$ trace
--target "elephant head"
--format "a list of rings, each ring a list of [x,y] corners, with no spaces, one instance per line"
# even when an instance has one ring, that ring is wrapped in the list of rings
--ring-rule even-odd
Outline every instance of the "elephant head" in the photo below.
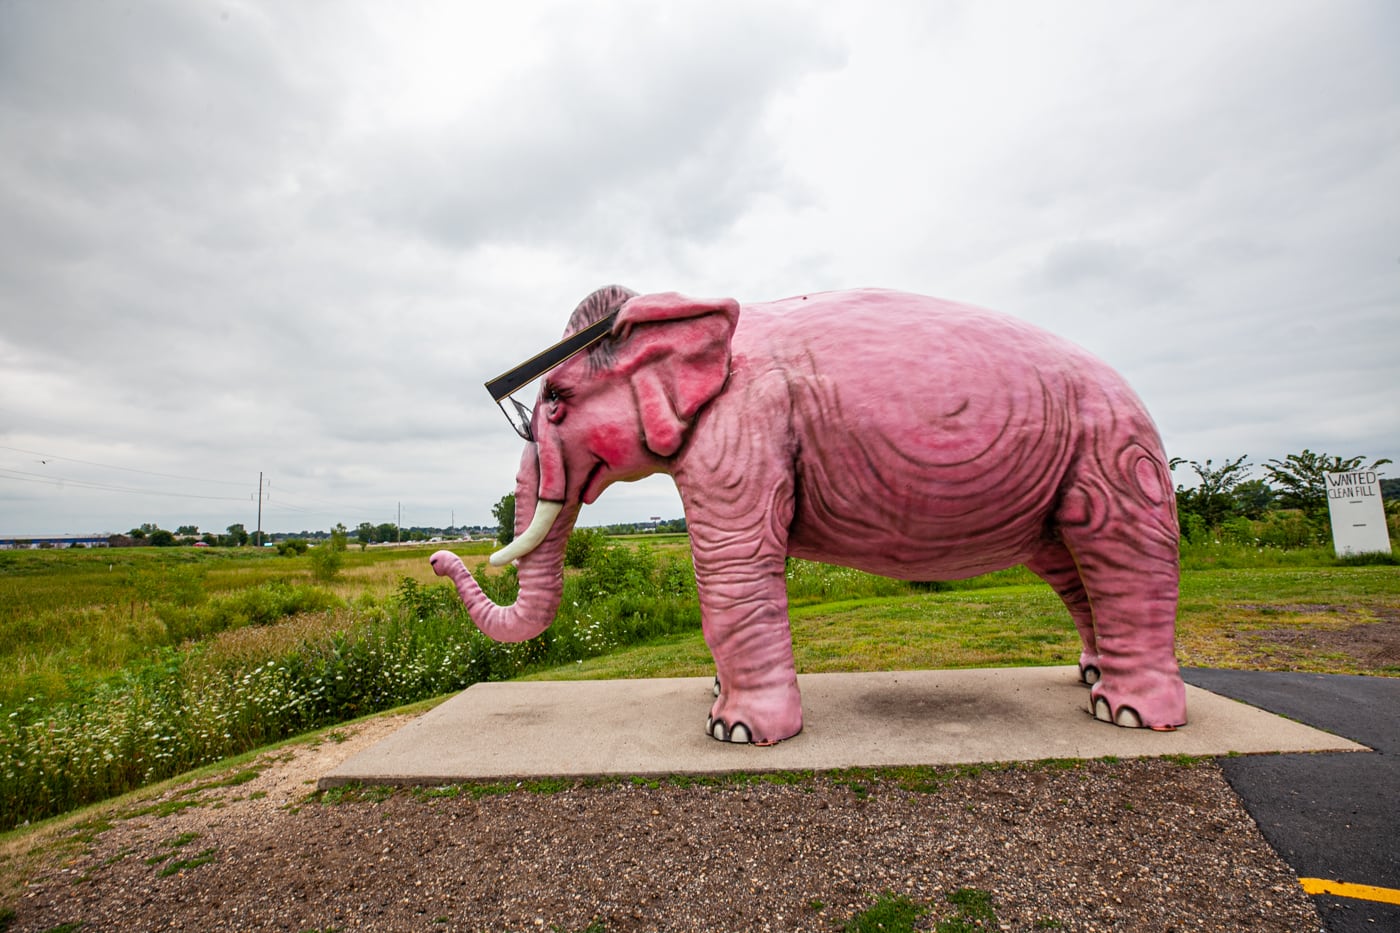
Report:
[[[635,480],[666,470],[668,461],[680,451],[699,412],[723,389],[729,375],[731,342],[740,310],[734,299],[698,300],[671,293],[641,296],[615,285],[595,291],[574,310],[561,344],[511,372],[529,376],[547,366],[533,413],[516,429],[528,438],[516,482],[516,540],[490,558],[495,566],[516,562],[521,592],[515,604],[502,608],[485,596],[457,556],[441,550],[430,558],[436,573],[451,578],[478,628],[497,641],[522,641],[540,634],[553,620],[562,594],[564,549],[582,504],[591,503],[613,482]],[[596,326],[599,338],[585,349],[570,350],[570,338]]]

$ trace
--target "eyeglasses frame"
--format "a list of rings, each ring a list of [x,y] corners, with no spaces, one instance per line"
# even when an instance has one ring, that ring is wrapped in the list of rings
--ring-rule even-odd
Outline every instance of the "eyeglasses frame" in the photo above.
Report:
[[[528,442],[535,440],[531,426],[533,411],[510,395],[514,392],[600,342],[610,334],[619,312],[615,309],[611,314],[560,341],[538,354],[484,384],[488,392],[504,413],[515,432]],[[515,406],[516,415],[523,420],[517,422],[503,403],[508,399]]]

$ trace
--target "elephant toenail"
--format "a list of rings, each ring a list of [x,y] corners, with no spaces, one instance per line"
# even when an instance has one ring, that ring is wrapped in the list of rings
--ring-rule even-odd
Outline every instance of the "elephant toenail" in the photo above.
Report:
[[[1132,707],[1123,706],[1119,711],[1115,719],[1115,724],[1121,727],[1130,728],[1141,728],[1143,724],[1140,717]]]
[[[1093,707],[1092,711],[1095,718],[1100,721],[1112,723],[1113,719],[1110,706],[1107,700],[1101,697],[1093,701]]]
[[[736,723],[731,730],[729,738],[729,742],[740,744],[748,744],[751,740],[750,734],[747,726],[741,723]]]

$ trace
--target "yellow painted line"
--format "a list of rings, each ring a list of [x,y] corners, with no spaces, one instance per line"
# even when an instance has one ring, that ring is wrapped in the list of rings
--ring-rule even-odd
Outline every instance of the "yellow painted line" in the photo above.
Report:
[[[1321,894],[1400,905],[1400,890],[1361,884],[1356,884],[1316,878],[1299,878],[1300,883],[1305,892],[1310,895],[1317,895]]]

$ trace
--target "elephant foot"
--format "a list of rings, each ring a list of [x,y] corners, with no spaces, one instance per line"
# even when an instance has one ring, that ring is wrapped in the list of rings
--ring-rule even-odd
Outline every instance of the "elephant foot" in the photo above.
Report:
[[[1142,728],[1141,718],[1133,708],[1125,705],[1120,707],[1115,715],[1108,700],[1101,697],[1093,702],[1092,712],[1096,720],[1127,728]]]
[[[712,717],[707,717],[706,731],[716,740],[730,742],[738,744],[749,744],[752,740],[747,726],[741,722],[736,722],[731,727],[722,720],[717,720]]]
[[[802,716],[800,695],[795,681],[782,687],[743,690],[722,690],[706,721],[706,733],[716,740],[742,744],[771,745],[798,734],[802,728]]]
[[[1079,652],[1079,683],[1091,686],[1098,684],[1099,679],[1103,677],[1103,667],[1099,667],[1099,652],[1094,650],[1086,643],[1083,650]]]
[[[1184,685],[1179,675],[1153,675],[1149,674],[1128,678],[1099,679],[1090,690],[1089,711],[1097,720],[1126,728],[1147,728],[1157,731],[1172,731],[1186,724]],[[1123,688],[1123,682],[1132,683],[1131,687]]]

